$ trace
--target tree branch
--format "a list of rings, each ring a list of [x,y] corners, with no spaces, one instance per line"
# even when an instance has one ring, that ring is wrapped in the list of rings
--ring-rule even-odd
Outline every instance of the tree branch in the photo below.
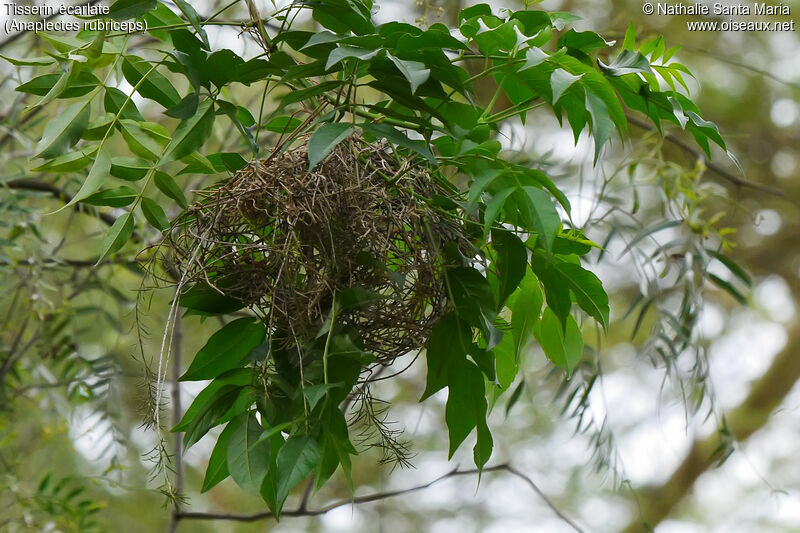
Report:
[[[20,178],[5,182],[1,186],[5,186],[11,189],[20,190],[25,190],[49,193],[54,197],[66,204],[72,200],[72,196],[68,194],[61,189],[47,182],[33,178]],[[107,213],[98,213],[98,218],[107,225],[112,226],[116,219],[111,215]],[[86,207],[76,204],[72,207],[78,211],[84,211]]]
[[[800,348],[800,326],[795,325],[791,331],[787,345],[775,358],[770,367],[760,378],[753,383],[746,399],[726,416],[727,424],[732,437],[737,442],[742,442],[768,423],[774,410],[779,406],[800,378],[800,358],[797,353]],[[721,441],[717,433],[705,439],[694,441],[686,457],[667,482],[660,486],[643,489],[639,493],[640,515],[624,529],[624,533],[635,533],[650,532],[662,521],[667,518],[680,501],[689,493],[696,480],[714,465],[719,458],[718,452]]]
[[[722,178],[739,187],[757,190],[776,196],[784,196],[784,191],[778,188],[746,180],[735,175],[709,160],[706,156],[697,150],[692,146],[673,134],[667,133],[663,138],[682,150],[696,160],[701,160],[707,168]],[[640,128],[650,131],[656,131],[655,126],[630,114],[626,114],[628,122]]]
[[[474,475],[480,473],[478,469],[463,470],[455,469],[426,483],[399,490],[376,493],[369,495],[340,500],[317,509],[305,509],[301,507],[291,510],[284,511],[281,516],[288,517],[319,516],[342,506],[363,504],[395,497],[423,490],[451,477]],[[529,477],[517,470],[509,464],[502,464],[484,468],[482,473],[505,471],[526,482],[558,517],[578,533],[583,533],[582,529],[561,511],[557,507]],[[266,512],[247,515],[243,514],[212,513],[200,512],[180,512],[176,514],[179,519],[206,520],[226,520],[244,522],[254,522],[274,517],[274,513]]]

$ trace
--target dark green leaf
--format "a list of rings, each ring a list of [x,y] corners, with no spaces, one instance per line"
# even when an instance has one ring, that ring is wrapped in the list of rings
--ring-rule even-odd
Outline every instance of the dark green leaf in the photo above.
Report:
[[[313,169],[316,165],[327,157],[336,146],[354,132],[352,125],[343,123],[329,123],[323,125],[317,129],[311,137],[308,144],[308,150],[309,170]]]
[[[129,205],[134,202],[138,194],[136,190],[130,187],[122,186],[117,188],[105,190],[91,195],[81,200],[84,203],[92,205],[116,207],[123,207]]]
[[[117,0],[110,6],[108,14],[114,20],[123,20],[140,17],[149,11],[155,8],[157,4],[157,0]]]
[[[387,124],[369,124],[365,123],[360,125],[365,132],[378,138],[384,138],[397,146],[411,150],[421,155],[433,164],[435,161],[435,157],[427,146],[423,140],[412,140],[404,133],[392,126]]]
[[[161,171],[155,171],[154,176],[154,182],[156,186],[162,193],[176,202],[185,210],[188,206],[186,199],[181,189],[171,176]]]
[[[262,432],[262,428],[257,419],[254,412],[248,412],[240,415],[231,421],[229,425],[233,425],[227,448],[227,466],[231,476],[238,485],[248,492],[255,494],[259,494],[263,482],[269,470],[270,448],[270,443],[268,439],[260,439]]]
[[[496,254],[494,263],[497,271],[498,285],[498,309],[502,307],[508,297],[517,287],[524,277],[527,268],[528,258],[527,248],[519,238],[509,231],[496,229],[492,231],[492,244]]]
[[[189,368],[179,380],[184,381],[196,381],[214,378],[227,371],[236,368],[249,353],[254,348],[262,342],[265,336],[265,326],[259,321],[252,318],[240,318],[229,323],[212,335],[207,342],[196,355]]]
[[[163,208],[154,200],[148,197],[142,196],[140,205],[142,212],[149,223],[157,229],[163,231],[169,228],[169,222]]]
[[[512,308],[512,317],[511,321],[514,344],[515,359],[518,361],[526,344],[531,340],[534,332],[534,327],[540,318],[544,298],[538,282],[534,276],[523,281],[518,295],[514,301]]]
[[[138,121],[144,121],[143,117],[140,113],[135,105],[125,93],[118,89],[111,87],[105,87],[104,110],[114,115],[118,115],[122,118]]]
[[[133,232],[134,220],[133,216],[131,212],[127,212],[118,218],[112,226],[110,227],[105,236],[101,248],[101,252],[97,262],[101,262],[107,256],[116,252],[125,244],[129,241]]]
[[[608,296],[603,288],[602,283],[593,273],[584,269],[579,265],[563,262],[557,262],[553,264],[554,270],[559,274],[561,280],[573,293],[579,306],[588,314],[597,320],[607,332],[609,324],[609,307]]]
[[[309,436],[291,436],[281,449],[277,457],[277,476],[276,499],[278,513],[282,507],[291,489],[308,476],[317,466],[320,460],[320,454],[317,442]]]
[[[162,163],[179,159],[189,155],[203,146],[212,133],[215,115],[211,100],[206,100],[199,104],[196,113],[191,117],[182,121],[173,134],[173,139],[166,153],[162,159]]]
[[[71,105],[55,116],[46,124],[41,139],[35,149],[35,154],[31,157],[48,159],[56,157],[66,152],[79,141],[82,134],[88,125],[90,116],[90,107],[87,102],[81,102]]]
[[[448,385],[448,369],[456,361],[466,358],[467,351],[472,343],[472,334],[468,324],[461,320],[453,313],[448,313],[437,322],[433,329],[426,348],[427,376],[426,388],[419,401],[423,401]]]
[[[549,307],[544,310],[541,320],[535,325],[534,332],[537,340],[548,358],[557,366],[565,370],[569,377],[582,356],[583,346],[583,340],[581,332],[572,314],[567,316],[565,329],[563,328],[559,319]]]
[[[219,436],[209,459],[208,465],[201,490],[201,493],[205,493],[230,475],[227,464],[227,451],[231,436],[237,428],[237,424],[229,423],[223,430]]]
[[[164,107],[169,109],[177,105],[181,99],[178,93],[166,77],[155,69],[156,66],[137,56],[131,55],[125,57],[122,66],[122,72],[126,80],[134,87],[138,86],[137,91],[144,97],[156,101]]]

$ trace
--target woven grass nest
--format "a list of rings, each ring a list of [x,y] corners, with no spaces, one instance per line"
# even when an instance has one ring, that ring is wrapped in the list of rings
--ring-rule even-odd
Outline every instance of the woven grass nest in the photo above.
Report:
[[[301,140],[296,148],[247,165],[226,183],[202,192],[201,197],[174,226],[165,241],[175,252],[186,283],[204,282],[253,309],[270,327],[274,338],[297,344],[314,337],[336,304],[338,321],[357,330],[367,351],[375,355],[379,364],[388,365],[401,355],[421,349],[427,341],[433,325],[446,310],[447,301],[441,250],[449,243],[463,246],[462,228],[456,219],[442,215],[423,200],[449,193],[425,169],[395,155],[386,143],[371,143],[353,135],[337,146],[315,169],[308,171],[307,140]],[[349,305],[355,298],[361,305]]]

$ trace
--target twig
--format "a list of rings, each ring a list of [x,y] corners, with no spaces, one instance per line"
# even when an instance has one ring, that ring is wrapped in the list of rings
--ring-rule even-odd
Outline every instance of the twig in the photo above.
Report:
[[[172,369],[172,400],[173,424],[177,425],[182,417],[182,410],[180,398],[180,386],[179,379],[181,372],[181,349],[183,336],[180,317],[176,315],[173,330],[172,348],[173,352]],[[183,432],[176,432],[174,438],[174,453],[175,491],[179,496],[183,491],[184,473],[182,460],[183,444]],[[177,497],[171,516],[170,533],[176,533],[180,519],[180,506],[181,498]]]
[[[376,493],[370,495],[340,500],[317,509],[307,509],[299,508],[282,512],[280,516],[289,517],[317,516],[347,505],[355,505],[373,502],[424,490],[446,479],[459,476],[475,475],[481,472],[477,469],[463,470],[455,469],[433,480],[423,484],[399,490]],[[526,482],[558,517],[578,533],[583,533],[582,529],[562,512],[554,504],[529,477],[517,470],[509,464],[501,464],[482,469],[482,473],[505,471]],[[180,519],[205,520],[226,520],[244,522],[255,522],[276,516],[271,512],[266,512],[247,515],[241,514],[212,513],[200,512],[179,512],[176,516]]]
[[[672,134],[668,133],[663,138],[678,147],[695,159],[703,161],[706,167],[717,175],[739,187],[749,188],[777,196],[784,196],[784,191],[778,188],[745,180],[729,172],[718,165],[710,161],[706,156],[678,137]],[[626,116],[629,123],[646,130],[652,131],[656,130],[655,126],[628,113]]]
[[[4,186],[12,189],[21,190],[26,190],[50,193],[54,197],[68,204],[72,200],[72,196],[68,194],[61,189],[47,182],[33,178],[19,178],[0,184],[0,188]],[[98,218],[109,226],[113,225],[116,219],[111,215],[107,213],[99,213]],[[73,206],[77,210],[85,210],[84,206],[76,204]]]

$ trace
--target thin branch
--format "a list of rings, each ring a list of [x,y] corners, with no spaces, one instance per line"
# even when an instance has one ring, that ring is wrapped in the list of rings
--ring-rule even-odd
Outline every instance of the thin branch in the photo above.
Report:
[[[172,366],[172,399],[173,425],[178,424],[182,416],[182,410],[180,398],[180,385],[179,378],[181,374],[181,349],[183,336],[180,317],[176,315],[173,330],[172,349],[173,353]],[[182,455],[183,449],[183,432],[176,432],[174,438],[174,452],[175,490],[179,496],[183,493],[184,478],[183,459]],[[177,497],[173,508],[169,532],[176,533],[180,520],[180,506],[181,498]]]
[[[399,490],[376,493],[369,495],[340,500],[317,509],[309,509],[299,508],[282,512],[280,516],[289,517],[316,516],[324,514],[337,508],[349,505],[355,505],[373,502],[424,490],[446,479],[459,476],[469,476],[481,473],[478,469],[463,470],[455,469],[426,483]],[[531,479],[507,463],[483,468],[482,473],[505,471],[525,481],[558,517],[578,533],[583,533],[582,529],[562,512],[556,506]],[[274,517],[273,512],[266,512],[247,515],[237,514],[196,512],[181,512],[177,514],[178,519],[207,520],[226,520],[244,522],[254,522]]]
[[[665,140],[671,143],[684,151],[696,160],[702,160],[706,167],[717,175],[739,187],[748,188],[760,191],[777,196],[784,196],[784,191],[778,188],[746,180],[735,175],[709,160],[706,156],[678,137],[669,133],[664,136]],[[626,116],[629,123],[646,130],[652,131],[656,131],[656,127],[650,123],[628,114]]]
[[[0,187],[5,186],[12,189],[45,192],[50,194],[57,199],[65,203],[69,203],[72,199],[72,196],[68,194],[61,189],[47,182],[33,178],[20,178],[4,182]],[[97,216],[101,221],[110,226],[113,225],[116,219],[111,215],[107,213],[99,213]],[[74,208],[80,211],[85,210],[85,207],[75,203]]]

